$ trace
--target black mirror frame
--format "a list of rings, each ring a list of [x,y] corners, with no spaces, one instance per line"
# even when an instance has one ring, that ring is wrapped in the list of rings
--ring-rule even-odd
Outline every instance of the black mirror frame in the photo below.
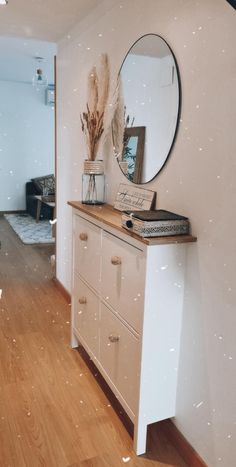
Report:
[[[126,54],[124,59],[120,67],[119,71],[118,76],[120,76],[122,68],[127,57],[131,50],[135,45],[138,42],[145,37],[149,36],[153,36],[158,37],[166,44],[170,51],[172,55],[175,64],[177,75],[178,80],[179,102],[176,124],[175,130],[172,142],[169,151],[163,164],[159,170],[151,179],[146,182],[139,183],[139,185],[145,185],[155,179],[160,173],[162,171],[168,160],[171,152],[174,146],[177,136],[181,116],[182,104],[182,90],[180,76],[179,68],[176,59],[175,54],[174,54],[172,49],[167,42],[163,37],[157,34],[153,33],[148,33],[143,35],[134,42],[131,46]],[[120,166],[119,167],[119,168],[124,176],[127,178],[122,170]],[[136,183],[134,182],[130,181],[132,182],[130,183]]]

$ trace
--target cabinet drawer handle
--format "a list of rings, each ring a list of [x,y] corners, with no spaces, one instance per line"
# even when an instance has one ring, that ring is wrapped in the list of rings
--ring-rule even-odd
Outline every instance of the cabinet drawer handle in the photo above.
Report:
[[[122,262],[120,257],[118,256],[112,256],[111,259],[111,263],[114,265],[120,265]]]
[[[119,336],[116,336],[112,334],[108,336],[110,337],[109,338],[110,342],[115,343],[119,341]]]
[[[80,233],[79,237],[81,241],[87,241],[88,237],[87,233],[82,233],[84,232]]]
[[[86,297],[82,297],[78,299],[79,303],[82,304],[86,304],[87,302],[87,301]]]

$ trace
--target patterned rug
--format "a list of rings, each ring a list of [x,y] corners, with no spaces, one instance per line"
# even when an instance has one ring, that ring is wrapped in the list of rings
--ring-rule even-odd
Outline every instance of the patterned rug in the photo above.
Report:
[[[24,244],[53,243],[56,241],[52,236],[52,227],[49,222],[49,220],[41,220],[37,223],[32,217],[27,214],[5,214],[4,216],[11,226],[15,232]]]

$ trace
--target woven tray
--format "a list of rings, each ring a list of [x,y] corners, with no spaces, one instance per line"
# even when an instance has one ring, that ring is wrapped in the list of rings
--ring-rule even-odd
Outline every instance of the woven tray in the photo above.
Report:
[[[181,235],[185,235],[189,234],[190,228],[189,220],[185,217],[167,211],[161,210],[157,210],[155,211],[142,211],[137,213],[129,212],[124,212],[122,215],[122,226],[128,230],[132,231],[138,235],[142,237],[157,237],[164,236]]]

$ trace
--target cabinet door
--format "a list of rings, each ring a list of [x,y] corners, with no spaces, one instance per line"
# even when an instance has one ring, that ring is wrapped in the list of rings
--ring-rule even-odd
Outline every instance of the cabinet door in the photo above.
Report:
[[[102,304],[101,311],[101,323],[100,356],[100,362],[103,368],[110,379],[124,399],[134,414],[136,413],[138,393],[139,369],[139,341],[129,330],[106,306]]]
[[[75,215],[74,218],[74,270],[81,275],[86,282],[96,290],[100,290],[101,249],[101,229],[89,222],[79,216]]]
[[[115,311],[121,315],[137,332],[141,332],[142,322],[142,318],[144,298],[144,284],[145,262],[144,252],[106,232],[103,232],[102,243],[102,293],[103,299],[113,307]]]
[[[77,333],[82,339],[87,351],[97,357],[98,357],[99,339],[98,335],[99,329],[99,300],[97,296],[77,277],[75,277],[75,281],[73,295],[73,326]]]

